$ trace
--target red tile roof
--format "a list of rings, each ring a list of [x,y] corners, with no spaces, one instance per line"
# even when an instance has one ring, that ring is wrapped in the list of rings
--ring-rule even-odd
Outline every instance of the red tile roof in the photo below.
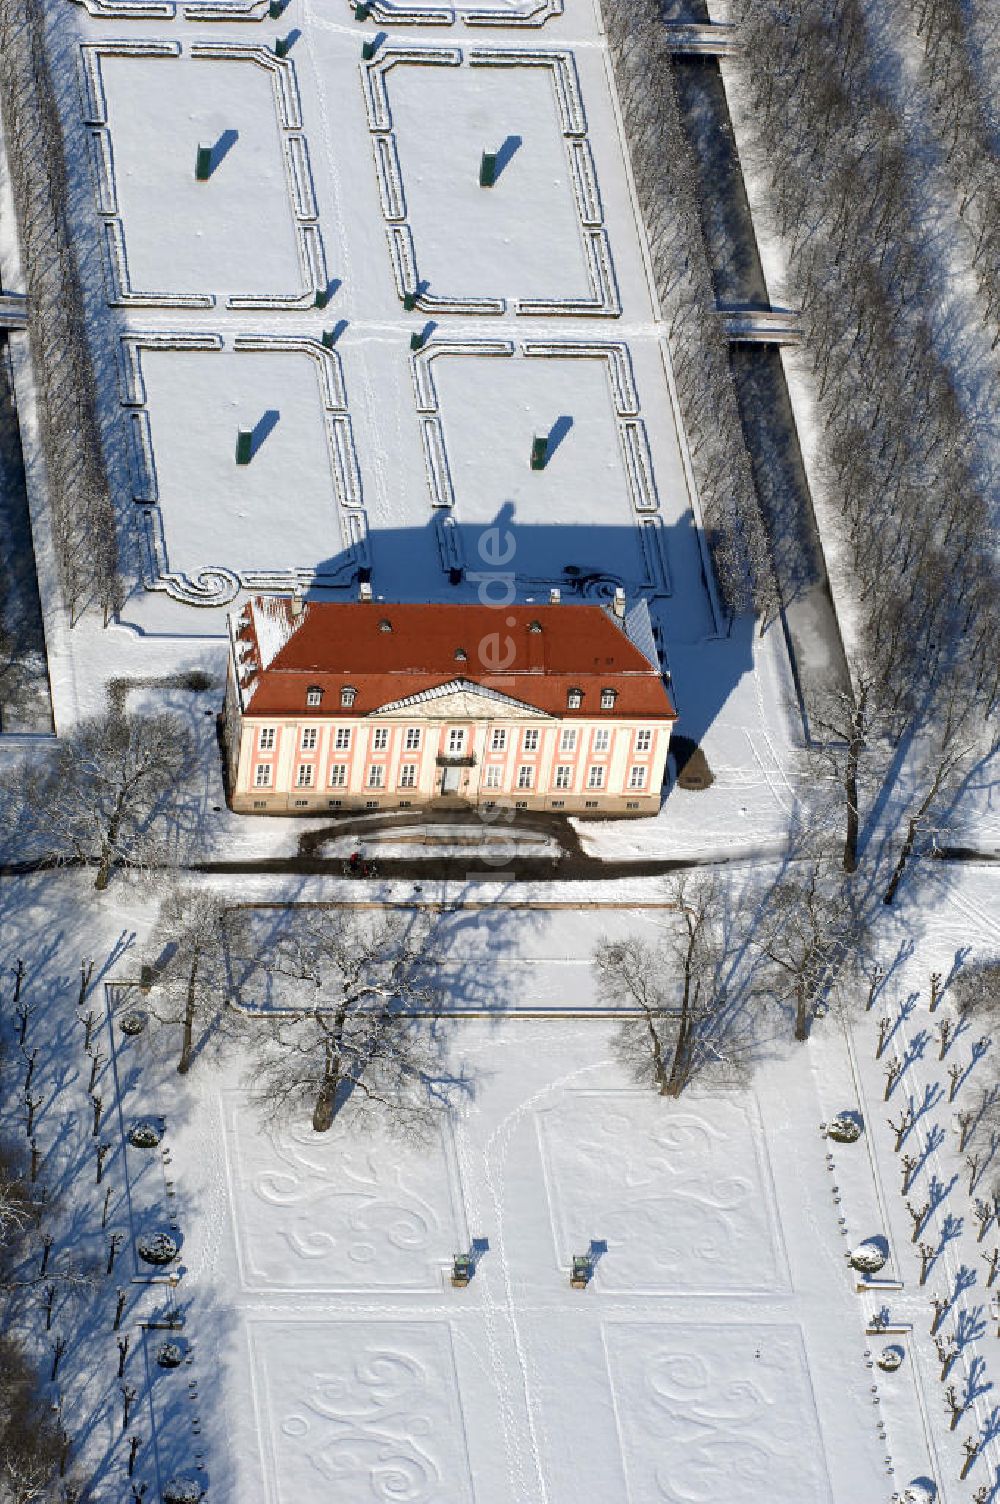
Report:
[[[660,672],[628,637],[621,622],[609,610],[597,605],[515,605],[505,608],[474,604],[409,604],[380,602],[306,602],[297,618],[288,597],[255,597],[230,618],[245,714],[332,717],[366,715],[398,701],[463,680],[527,704],[549,715],[587,717],[601,714],[601,690],[616,690],[615,710],[602,712],[609,716],[675,720],[676,713]],[[352,708],[341,710],[341,690],[349,685],[357,692]],[[573,687],[584,691],[580,708],[568,710],[567,693]],[[320,705],[308,708],[305,695],[312,686],[323,691]]]

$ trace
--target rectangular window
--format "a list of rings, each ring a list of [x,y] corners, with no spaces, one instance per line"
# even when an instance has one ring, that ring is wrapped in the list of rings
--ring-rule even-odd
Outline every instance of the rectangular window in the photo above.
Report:
[[[421,742],[421,728],[411,728],[406,729],[405,738],[405,751],[411,751],[418,750]]]
[[[572,768],[567,765],[559,765],[555,771],[555,787],[559,789],[568,789],[571,785]]]
[[[450,754],[459,754],[463,751],[465,731],[461,729],[450,729],[448,736],[448,750]]]
[[[564,729],[561,734],[560,746],[560,750],[564,752],[574,752],[576,748],[577,737],[577,733],[575,729]]]
[[[318,733],[318,728],[303,728],[301,735],[301,747],[303,751],[308,751],[315,750],[317,745]]]
[[[350,747],[351,729],[349,728],[341,727],[336,729],[335,736],[335,746],[336,750],[345,750]]]
[[[373,733],[373,750],[385,750],[388,744],[388,728],[383,727],[381,728],[376,728]]]
[[[604,766],[591,766],[588,773],[588,788],[593,789],[603,788],[604,784],[604,775],[605,771]]]
[[[629,787],[634,789],[639,788],[643,788],[645,784],[646,768],[638,766],[634,766],[630,769],[629,780]]]
[[[297,767],[296,778],[296,787],[311,787],[313,783],[314,768],[312,764],[301,764]]]
[[[371,765],[369,769],[368,780],[368,786],[374,788],[381,788],[384,783],[384,774],[385,770],[382,765]]]
[[[565,805],[565,801],[561,799],[554,799],[550,802],[553,809],[558,808],[564,808]]]
[[[255,771],[255,785],[258,787],[269,787],[271,784],[271,778],[272,770],[270,765],[266,764],[257,764]]]
[[[501,784],[501,775],[502,769],[498,766],[490,765],[485,768],[484,773],[484,787],[492,789],[499,788]]]
[[[603,688],[601,694],[601,709],[613,709],[616,701],[617,695],[615,690],[611,688]]]
[[[505,751],[507,742],[507,729],[495,728],[492,733],[491,751]]]
[[[597,729],[594,734],[593,748],[594,752],[599,753],[608,751],[610,740],[610,731],[607,729]]]
[[[313,707],[320,706],[322,699],[322,691],[318,688],[308,688],[306,699],[307,706]]]
[[[581,690],[573,688],[568,690],[567,695],[567,707],[570,709],[579,709],[582,704],[583,695]]]
[[[259,735],[259,749],[262,751],[270,751],[274,749],[275,743],[275,728],[271,727],[260,728]]]
[[[652,732],[648,729],[642,729],[636,732],[636,748],[637,752],[648,752],[651,747]]]
[[[329,785],[332,787],[342,787],[346,785],[346,775],[347,769],[345,764],[335,764],[330,766],[329,775]]]
[[[539,733],[537,729],[525,729],[523,736],[523,750],[527,752],[537,751],[539,742]]]
[[[416,784],[416,764],[406,764],[400,767],[400,773],[399,782],[401,787],[406,788],[414,788]]]
[[[528,789],[532,787],[533,779],[533,768],[529,765],[524,765],[519,767],[518,774],[518,789]]]

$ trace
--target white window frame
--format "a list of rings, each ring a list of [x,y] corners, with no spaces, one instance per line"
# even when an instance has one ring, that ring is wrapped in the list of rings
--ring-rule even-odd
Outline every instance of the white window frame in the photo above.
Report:
[[[301,763],[297,766],[295,788],[309,788],[313,787],[314,772],[314,765],[310,763]]]
[[[307,727],[302,729],[301,736],[301,750],[306,751],[312,751],[316,749],[318,740],[318,728],[314,727]]]
[[[378,727],[374,729],[372,743],[373,750],[380,751],[386,750],[388,743],[388,727]]]
[[[636,731],[636,752],[647,752],[651,750],[652,742],[652,730],[645,728]]]
[[[334,742],[335,750],[341,751],[345,751],[350,748],[351,740],[351,727],[337,727],[335,731]]]
[[[604,788],[604,776],[605,770],[603,765],[592,765],[588,771],[588,775],[587,788],[591,790],[598,790]]]
[[[523,751],[528,752],[538,751],[539,743],[539,732],[537,728],[526,728],[523,734]]]
[[[570,789],[572,782],[572,769],[571,765],[557,765],[555,772],[555,787],[558,789]]]
[[[614,709],[617,698],[617,691],[611,687],[602,688],[601,695],[601,708],[607,710]]]
[[[411,727],[406,729],[404,750],[408,752],[419,750],[421,743],[421,728],[417,727]]]
[[[564,728],[561,733],[560,746],[560,751],[565,752],[575,752],[577,741],[577,730],[574,728]]]
[[[276,734],[276,728],[272,727],[264,727],[259,729],[258,740],[258,747],[260,751],[274,751]]]
[[[517,786],[519,790],[529,790],[533,788],[533,780],[534,770],[533,765],[519,765],[518,772]]]
[[[267,788],[271,787],[271,779],[272,769],[270,764],[266,763],[256,764],[254,786],[257,788]]]
[[[593,752],[598,753],[606,753],[610,747],[610,728],[599,728],[594,731],[593,748]]]
[[[451,755],[460,755],[464,753],[465,739],[465,730],[461,728],[450,728],[448,734],[448,753]]]
[[[498,765],[487,765],[484,771],[484,777],[483,781],[484,787],[491,789],[497,789],[501,787],[502,779],[502,768]]]
[[[373,764],[369,766],[367,787],[372,789],[384,787],[384,780],[385,768],[383,764]]]
[[[641,789],[646,787],[646,770],[644,766],[632,766],[630,769],[628,785],[630,789]]]
[[[318,687],[311,687],[307,689],[306,700],[306,705],[310,707],[316,707],[321,705],[322,701],[322,690]]]
[[[492,752],[498,752],[505,751],[507,746],[507,730],[504,728],[494,728],[492,733],[491,748]]]
[[[347,778],[347,768],[346,764],[331,764],[329,771],[328,779],[330,787],[342,787],[346,786]]]
[[[357,690],[352,686],[343,686],[341,690],[340,699],[341,707],[348,708],[352,707],[355,701]]]
[[[401,765],[399,772],[399,787],[404,788],[411,789],[416,787],[416,781],[417,765],[411,763]]]
[[[577,709],[581,708],[583,699],[583,691],[577,688],[570,688],[567,692],[567,708],[572,709]]]

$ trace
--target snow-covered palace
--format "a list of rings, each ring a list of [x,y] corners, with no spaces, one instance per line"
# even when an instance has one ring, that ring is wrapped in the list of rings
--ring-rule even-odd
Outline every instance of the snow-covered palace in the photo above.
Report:
[[[623,592],[609,606],[559,603],[556,591],[548,605],[389,604],[377,599],[331,603],[276,596],[254,596],[230,616],[230,655],[225,714],[230,803],[236,811],[264,813],[508,804],[527,809],[634,816],[657,812],[675,711],[645,601],[626,608]]]

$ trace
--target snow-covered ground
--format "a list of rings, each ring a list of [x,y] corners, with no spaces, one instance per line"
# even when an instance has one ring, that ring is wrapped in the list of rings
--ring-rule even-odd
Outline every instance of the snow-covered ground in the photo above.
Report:
[[[57,728],[104,707],[107,681],[207,669],[221,690],[225,606],[235,591],[308,584],[336,597],[354,594],[358,567],[371,567],[375,592],[391,599],[501,599],[509,569],[519,598],[579,597],[568,567],[596,576],[583,593],[600,598],[618,581],[648,595],[663,632],[684,734],[702,744],[718,781],[705,796],[673,794],[660,819],[624,831],[588,827],[585,841],[594,852],[677,854],[779,842],[792,795],[794,748],[801,735],[785,643],[777,626],[761,637],[742,619],[720,636],[660,321],[595,3],[462,10],[452,24],[396,24],[397,6],[357,23],[351,6],[292,0],[276,23],[258,12],[236,24],[224,7],[210,23],[181,5],[158,17],[59,7],[60,100],[83,193],[73,206],[111,443],[112,476],[146,573],[109,630],[86,618],[69,633],[55,600],[41,489],[32,498]],[[225,848],[251,854],[295,847],[280,823],[221,816]],[[481,546],[492,526],[511,531],[514,559],[498,573]],[[26,443],[32,445],[30,370],[16,361]],[[532,473],[527,459],[536,433],[554,437],[548,468]],[[255,434],[251,464],[235,464],[237,430]],[[479,187],[480,156],[498,153],[496,185]],[[4,285],[18,285],[16,246],[3,244]],[[196,154],[210,148],[210,177],[196,181]],[[361,46],[377,36],[380,48],[366,62]],[[291,38],[283,60],[272,46]]]
[[[103,1269],[111,1232],[123,1236],[118,1269],[61,1306],[63,1416],[102,1501],[129,1497],[112,1306],[121,1279],[140,1480],[159,1498],[170,1475],[196,1474],[213,1500],[267,1504],[717,1504],[888,1504],[919,1479],[939,1504],[963,1504],[997,1469],[988,1389],[950,1431],[927,1303],[977,1271],[944,1324],[964,1339],[949,1382],[984,1384],[998,1357],[980,1244],[951,1120],[949,1065],[969,1066],[957,1100],[989,1069],[961,1035],[938,1061],[926,988],[966,946],[997,948],[995,870],[940,864],[883,919],[885,963],[907,945],[870,1012],[831,1013],[796,1047],[785,1019],[767,1020],[753,1079],[694,1086],[676,1103],[635,1088],[614,1056],[589,964],[595,940],[661,929],[667,892],[653,881],[422,884],[420,899],[447,905],[450,1061],[473,1081],[471,1099],[423,1146],[291,1122],[266,1132],[247,1100],[238,1052],[202,1050],[189,1077],[176,1077],[169,1035],[122,1036],[120,982],[134,980],[156,906],[150,888],[121,877],[99,898],[83,873],[0,880],[4,968],[26,957],[39,1042],[37,1139],[61,1188],[54,1268]],[[181,708],[201,730],[206,778],[197,856],[206,861],[292,854],[311,823],[234,817],[223,806],[211,716],[221,699],[223,608],[238,591],[311,582],[346,596],[363,564],[384,597],[474,599],[485,527],[511,528],[517,595],[571,594],[567,565],[649,592],[666,641],[684,734],[702,745],[716,780],[707,792],[672,790],[657,821],[580,825],[583,849],[602,857],[767,855],[782,847],[798,799],[800,725],[782,629],[738,621],[720,636],[618,119],[593,0],[407,6],[442,24],[397,26],[389,0],[358,24],[348,0],[292,0],[278,20],[180,4],[146,16],[93,4],[59,9],[60,44],[85,85],[61,95],[99,228],[84,262],[100,367],[121,433],[116,479],[146,559],[146,578],[109,631],[88,618],[69,634],[54,602],[40,491],[32,497],[57,727],[103,708],[110,679],[129,679],[128,704]],[[413,903],[414,885],[218,874],[200,881],[241,902]],[[891,1128],[909,1097],[928,1104],[906,1147],[927,1154],[909,1199],[947,1190],[920,1233],[936,1252],[923,1286]],[[81,955],[96,958],[92,989],[109,1160],[98,1188],[75,975]],[[384,857],[467,850],[467,832],[413,826],[371,843]],[[138,1260],[135,1240],[159,1228],[181,1242],[176,1284]],[[845,1255],[866,1238],[886,1239],[886,1270],[859,1288]],[[37,1290],[18,1305],[17,1326],[49,1358]],[[858,1144],[832,1145],[820,1128],[845,1109],[865,1119]],[[23,1137],[17,1044],[1,1063],[18,1108],[2,1126]],[[33,428],[23,340],[14,353],[30,463]],[[213,689],[193,692],[155,681],[198,668],[214,675]],[[591,1252],[596,1272],[585,1292],[569,1288],[571,1258]],[[477,1267],[467,1290],[450,1286],[451,1258],[470,1251]],[[545,472],[528,470],[535,433],[559,439]],[[514,828],[521,855],[555,855],[552,839]],[[138,1120],[161,1127],[152,1151],[125,1142]],[[481,152],[501,154],[496,186],[478,187]],[[964,1439],[991,1437],[961,1484]],[[906,1067],[887,1104],[882,1067],[897,1055]],[[255,433],[251,464],[235,465],[236,434]],[[156,1362],[167,1337],[181,1348],[177,1371]],[[194,180],[197,148],[213,149],[209,180]],[[892,1345],[904,1349],[898,1372],[876,1366]],[[360,47],[389,27],[369,68]],[[348,836],[323,848],[334,859],[355,846]],[[881,1017],[895,1032],[876,1062]],[[892,1331],[870,1329],[884,1305]],[[284,61],[266,49],[291,36]]]
[[[674,1102],[633,1086],[612,1054],[613,1021],[593,1015],[529,1016],[558,997],[584,1004],[585,962],[596,936],[661,926],[665,913],[624,885],[576,888],[577,907],[555,908],[557,888],[539,888],[528,915],[486,884],[465,894],[473,906],[451,916],[453,960],[487,1015],[453,1023],[448,1055],[473,1083],[468,1102],[422,1146],[340,1127],[318,1137],[303,1120],[266,1130],[247,1100],[237,1053],[206,1050],[183,1083],[175,1074],[171,1031],[127,1041],[118,1025],[127,1004],[114,984],[134,977],[154,905],[142,884],[94,900],[80,875],[5,882],[5,967],[39,934],[50,936],[48,957],[29,958],[29,985],[46,1003],[47,1031],[72,1040],[77,954],[97,958],[90,1007],[116,1021],[98,1023],[99,1080],[111,1142],[109,1228],[125,1232],[116,1279],[128,1288],[129,1378],[139,1392],[133,1427],[144,1439],[136,1476],[159,1488],[175,1473],[197,1474],[213,1499],[298,1504],[407,1500],[412,1504],[563,1504],[597,1496],[611,1504],[891,1501],[916,1479],[933,1480],[940,1504],[959,1504],[994,1473],[996,1440],[988,1440],[965,1485],[957,1483],[966,1436],[990,1435],[997,1339],[983,1258],[997,1240],[994,1226],[980,1244],[947,1102],[948,1064],[970,1065],[972,1033],[954,1039],[943,1063],[913,1041],[952,1013],[948,996],[927,1015],[931,970],[949,980],[959,951],[986,934],[1000,940],[994,872],[942,870],[930,907],[888,918],[881,948],[888,975],[872,1009],[827,1014],[801,1047],[778,1016],[769,1023],[752,1080],[696,1085]],[[62,1187],[70,1244],[103,1259],[84,1093],[87,1058],[54,1051],[36,1133],[79,1170]],[[73,1340],[63,1368],[65,1420],[87,1416],[80,1456],[103,1449],[95,1500],[120,1498],[126,1449],[107,1315],[90,1343]],[[909,1196],[919,1206],[935,1178],[947,1191],[920,1234],[936,1253],[923,1287],[888,1119],[932,1086],[931,1103],[903,1148],[917,1156],[937,1128]],[[952,1296],[962,1266],[976,1274],[940,1327],[963,1343],[948,1382],[980,1391],[952,1432],[930,1326],[929,1296]],[[181,1244],[177,1284],[154,1283],[134,1252],[137,1235],[169,1229]],[[888,1046],[911,1060],[887,1106],[875,1046],[878,1021],[918,991]],[[847,1266],[848,1250],[883,1236],[890,1261],[867,1283]],[[861,1112],[866,1131],[856,1145],[833,1144],[820,1129],[843,1110]],[[163,1135],[154,1151],[126,1147],[122,1136],[138,1120],[158,1123]],[[591,1252],[596,1272],[585,1292],[569,1288],[571,1257]],[[468,1289],[450,1286],[452,1255],[472,1251],[477,1267]],[[170,1337],[187,1360],[178,1371],[159,1368],[155,1352]],[[304,900],[342,897],[346,885],[314,882],[295,891]],[[278,902],[288,891],[260,878],[241,896]],[[958,1089],[970,1101],[989,1064],[978,1061]],[[898,1372],[880,1370],[884,1348],[904,1349]],[[173,1333],[142,1324],[182,1317]],[[870,1330],[884,1306],[890,1330]],[[898,940],[913,947],[891,967]]]

